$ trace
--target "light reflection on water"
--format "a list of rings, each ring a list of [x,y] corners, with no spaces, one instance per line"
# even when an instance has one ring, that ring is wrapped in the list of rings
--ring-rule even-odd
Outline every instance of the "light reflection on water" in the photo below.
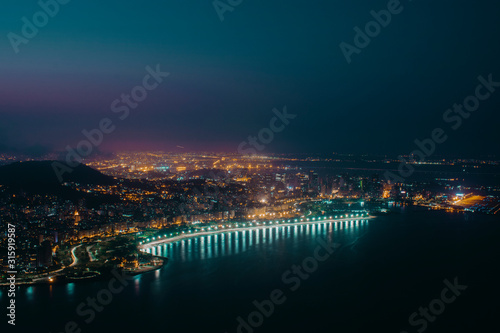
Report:
[[[74,293],[75,283],[68,283],[66,287],[67,291],[67,295],[69,296],[73,296]]]
[[[163,269],[158,269],[153,273],[135,276],[131,282],[129,289],[124,289],[123,294],[131,293],[127,297],[131,296],[139,298],[145,295],[160,295],[153,299],[161,306],[166,299],[164,295],[176,294],[168,287],[174,283],[176,288],[185,288],[184,281],[185,275],[194,274],[201,274],[204,278],[191,280],[201,285],[205,282],[205,277],[209,281],[218,281],[224,265],[217,266],[217,259],[224,258],[220,261],[223,265],[230,256],[236,255],[240,256],[258,254],[263,265],[272,265],[277,256],[285,252],[304,253],[302,247],[316,246],[315,239],[320,238],[347,244],[368,231],[369,220],[346,222],[320,222],[312,224],[268,226],[262,228],[248,229],[193,237],[180,240],[170,243],[162,243],[145,251],[151,254],[169,258],[169,264]],[[21,293],[24,304],[32,306],[38,303],[40,298],[48,303],[63,299],[71,306],[72,316],[79,302],[83,301],[89,296],[95,295],[100,289],[91,284],[68,283],[67,285],[31,286],[24,289]],[[182,270],[168,270],[170,264],[180,264],[176,267],[196,267],[196,273],[186,273]],[[0,299],[6,298],[7,294],[0,291]],[[174,276],[179,272],[184,272],[181,277]],[[106,288],[108,282],[104,281],[102,287]],[[116,305],[110,305],[111,309]],[[117,301],[112,304],[121,303]]]
[[[139,275],[134,278],[134,290],[136,295],[138,296],[140,293],[140,285],[141,275]]]
[[[252,249],[261,249],[265,246],[274,243],[278,243],[288,240],[295,244],[302,238],[316,238],[321,237],[331,239],[336,236],[351,237],[355,237],[364,232],[368,226],[369,220],[350,220],[352,221],[332,222],[321,222],[313,224],[290,225],[273,227],[267,227],[256,229],[248,229],[216,234],[199,236],[170,243],[162,244],[146,249],[146,252],[151,254],[169,258],[169,260],[184,262],[217,258],[222,257],[240,254]]]
[[[33,300],[34,295],[34,291],[35,287],[34,286],[30,286],[26,288],[26,297],[29,302],[32,302]]]

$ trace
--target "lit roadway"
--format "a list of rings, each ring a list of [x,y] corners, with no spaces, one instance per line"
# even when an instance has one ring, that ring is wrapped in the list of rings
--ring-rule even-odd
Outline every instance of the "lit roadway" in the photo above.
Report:
[[[364,220],[376,218],[373,216],[359,216],[357,217],[351,217],[339,219],[329,219],[310,221],[290,222],[282,223],[262,224],[257,226],[245,227],[240,227],[228,229],[219,229],[210,231],[202,232],[188,233],[173,237],[160,239],[155,241],[150,242],[146,244],[141,244],[137,247],[140,249],[143,249],[155,246],[161,244],[174,242],[182,239],[191,238],[201,236],[228,232],[246,230],[253,230],[267,228],[273,228],[283,226],[289,226],[305,224],[310,224],[330,222],[340,222],[358,220]],[[255,222],[241,222],[241,224],[250,224]]]
[[[34,277],[33,282],[50,282],[51,277],[55,276],[60,275],[59,273],[63,271],[66,267],[63,267],[59,269],[51,272],[47,274],[48,275],[40,278],[35,278]],[[71,254],[73,262],[73,263],[68,266],[68,267],[72,267],[76,265],[78,263],[78,259],[74,253],[78,247],[82,246],[83,245],[79,245],[74,247],[71,249]]]
[[[96,261],[96,259],[91,250],[94,245],[90,245],[92,246],[87,246],[86,249],[89,256],[91,262]]]
[[[76,246],[71,249],[71,254],[73,261],[73,263],[69,265],[69,267],[73,267],[74,266],[78,263],[78,259],[75,254],[76,249],[82,246],[81,244],[77,246]]]

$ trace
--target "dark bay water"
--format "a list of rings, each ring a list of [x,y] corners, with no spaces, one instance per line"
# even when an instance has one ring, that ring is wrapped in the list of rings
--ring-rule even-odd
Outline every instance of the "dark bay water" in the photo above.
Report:
[[[412,327],[408,321],[409,316],[441,295],[445,278],[452,282],[456,276],[459,283],[468,287],[429,324],[425,332],[466,332],[497,331],[496,320],[499,308],[499,296],[500,222],[498,217],[411,210],[374,219],[342,224],[326,223],[278,228],[207,236],[182,241],[155,249],[156,253],[170,256],[170,262],[160,270],[135,277],[88,325],[75,309],[89,297],[96,297],[99,291],[108,288],[108,281],[85,282],[67,285],[19,287],[17,299],[17,332],[63,332],[67,321],[75,321],[83,332],[237,332],[237,317],[245,318],[257,308],[251,302],[269,300],[271,291],[280,289],[284,303],[275,306],[274,313],[268,317],[263,316],[263,323],[253,332],[416,332],[420,325]],[[301,265],[304,259],[313,256],[321,241],[341,244],[325,261],[319,262],[306,279],[299,278],[300,285],[294,292],[290,289],[297,285],[282,277],[294,265]],[[6,294],[3,290],[0,299],[6,305]],[[290,271],[287,278],[296,276]]]

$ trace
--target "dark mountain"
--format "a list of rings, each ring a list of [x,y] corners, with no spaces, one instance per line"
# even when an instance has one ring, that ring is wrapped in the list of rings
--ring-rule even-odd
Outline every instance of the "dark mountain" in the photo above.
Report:
[[[0,167],[0,184],[17,187],[57,186],[64,182],[72,182],[82,184],[91,184],[110,185],[115,183],[114,178],[105,175],[100,172],[82,164],[72,168],[63,162],[47,161],[30,161],[26,162],[18,162],[8,165]],[[58,171],[63,182],[61,182],[58,176]],[[64,172],[64,170],[73,170],[70,172]]]
[[[16,194],[11,199],[22,204],[28,204],[23,201],[35,194],[42,195],[49,195],[72,201],[76,203],[84,199],[88,208],[99,207],[100,204],[108,203],[108,204],[120,202],[120,198],[115,195],[88,193],[84,191],[79,191],[67,186],[63,186],[63,182],[73,182],[81,185],[85,184],[110,185],[117,183],[114,178],[105,175],[85,165],[81,164],[72,169],[71,173],[68,172],[62,173],[60,168],[70,168],[67,164],[60,162],[58,165],[59,169],[54,170],[53,165],[54,161],[31,161],[15,163],[0,167],[0,185],[4,185],[7,187],[4,194]],[[56,172],[58,170],[62,178],[61,183]]]

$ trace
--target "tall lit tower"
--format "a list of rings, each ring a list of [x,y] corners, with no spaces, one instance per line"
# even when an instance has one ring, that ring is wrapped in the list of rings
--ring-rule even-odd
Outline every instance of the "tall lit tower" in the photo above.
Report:
[[[81,217],[78,211],[75,211],[74,218],[75,222],[75,226],[79,226],[78,225],[81,219]]]

